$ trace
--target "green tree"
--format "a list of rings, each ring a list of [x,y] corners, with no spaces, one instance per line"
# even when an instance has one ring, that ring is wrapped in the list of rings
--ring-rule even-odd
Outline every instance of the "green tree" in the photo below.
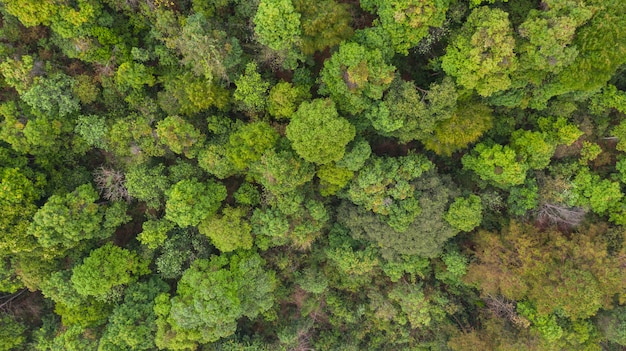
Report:
[[[253,319],[270,309],[274,303],[273,293],[276,288],[276,280],[274,271],[264,269],[265,261],[256,253],[243,251],[228,258],[224,256],[214,256],[209,260],[196,260],[179,281],[176,295],[169,302],[158,297],[155,309],[158,317],[157,321],[158,329],[156,339],[157,347],[168,347],[179,338],[184,342],[199,343],[213,342],[236,333],[238,319],[244,316]]]
[[[129,284],[137,280],[139,276],[144,275],[149,273],[148,262],[140,259],[137,254],[109,243],[92,251],[88,257],[84,259],[83,263],[75,267],[72,274],[71,280],[77,292],[82,295],[102,298],[111,293],[112,289]]]
[[[150,87],[157,83],[151,68],[144,65],[144,64],[132,62],[124,62],[117,69],[115,78],[116,82],[123,90],[128,88],[138,90],[142,89],[146,85]]]
[[[480,197],[471,194],[468,198],[456,198],[449,208],[445,216],[445,220],[451,225],[457,229],[467,232],[471,231],[480,225],[482,220],[482,212],[483,208]]]
[[[324,164],[341,159],[344,155],[346,146],[355,136],[355,127],[349,122],[338,114],[333,101],[328,99],[317,99],[310,102],[303,102],[296,113],[292,118],[286,130],[287,137],[292,143],[292,147],[301,157],[307,161],[319,164]]]
[[[473,171],[482,179],[489,182],[498,187],[507,189],[512,186],[523,184],[526,178],[526,173],[529,167],[526,163],[519,162],[518,157],[515,151],[509,147],[496,144],[490,146],[485,143],[480,143],[473,148],[472,153],[465,154],[462,159],[464,169]]]
[[[125,174],[125,185],[131,197],[145,202],[148,207],[157,209],[161,208],[166,190],[170,187],[170,183],[165,174],[164,175],[165,167],[162,163],[152,167],[144,164],[131,167]]]
[[[269,92],[268,103],[268,113],[277,119],[290,119],[299,105],[305,100],[310,99],[310,93],[307,88],[307,87],[300,85],[295,86],[289,82],[281,81],[272,87]]]
[[[413,82],[408,82],[397,79],[392,84],[379,107],[365,115],[372,122],[372,126],[383,135],[398,137],[400,141],[404,143],[413,140],[425,140],[433,133],[438,122],[451,118],[456,108],[457,94],[455,86],[451,79],[446,78],[440,83],[434,83],[430,85],[430,90],[422,96]]]
[[[334,163],[324,165],[318,170],[316,174],[320,181],[320,193],[324,196],[333,195],[346,186],[350,180],[354,177],[354,172],[348,169],[336,166]]]
[[[9,351],[17,349],[19,347],[23,347],[25,342],[26,342],[26,338],[24,334],[27,329],[25,325],[17,321],[8,314],[3,313],[0,316],[0,350],[5,351]]]
[[[549,165],[550,161],[556,150],[556,143],[548,137],[547,133],[534,131],[520,130],[516,130],[511,136],[511,147],[515,150],[518,155],[524,159],[531,169],[544,169]]]
[[[236,88],[233,94],[234,99],[240,104],[240,108],[252,115],[257,115],[265,111],[268,97],[268,90],[270,86],[269,82],[263,80],[261,76],[257,71],[257,66],[255,62],[251,62],[246,65],[244,74],[240,75],[238,79],[235,80]]]
[[[201,182],[196,179],[190,179],[188,180],[182,180],[175,184],[167,191],[166,212],[165,218],[175,223],[182,228],[198,225],[203,219],[217,212],[222,202],[227,196],[226,188],[220,183],[210,180],[205,182]]]
[[[21,95],[22,100],[26,102],[38,115],[46,115],[50,117],[57,117],[62,118],[75,113],[81,108],[78,99],[72,93],[72,87],[75,82],[74,79],[61,73],[57,73],[47,78],[42,78],[35,83],[28,91]]]
[[[301,14],[296,11],[292,0],[261,0],[258,5],[258,9],[253,19],[255,26],[255,32],[260,43],[267,46],[276,51],[285,52],[285,56],[291,51],[298,47],[302,31],[300,22]]]
[[[399,232],[405,231],[421,210],[419,206],[415,183],[423,174],[432,168],[433,164],[421,155],[411,155],[397,158],[385,157],[370,157],[366,165],[362,168],[351,182],[346,190],[345,196],[355,204],[361,206],[366,210],[382,215],[390,226]]]
[[[157,295],[168,290],[167,284],[157,278],[152,278],[146,282],[139,282],[131,284],[125,291],[124,301],[113,309],[97,349],[101,351],[132,350],[154,350],[156,346],[154,342],[154,336],[157,330],[156,323],[156,316],[154,311],[155,299]]]
[[[422,140],[426,148],[433,151],[438,154],[442,155],[449,156],[454,152],[467,147],[470,144],[476,141],[487,131],[492,127],[492,120],[491,109],[487,106],[480,103],[460,103],[450,118],[440,121],[435,125],[433,133],[425,136]]]
[[[246,219],[248,210],[241,207],[225,207],[222,211],[222,215],[208,217],[199,224],[198,229],[200,233],[208,236],[215,247],[222,252],[228,252],[240,249],[248,250],[252,248],[253,239],[251,235],[251,227],[249,223]]]
[[[315,169],[313,165],[299,157],[292,150],[283,150],[267,149],[258,161],[251,165],[249,175],[253,176],[256,181],[264,187],[264,189],[277,196],[297,191],[300,187],[309,182],[314,176]]]
[[[300,38],[301,49],[304,54],[310,55],[317,51],[322,51],[327,47],[333,47],[339,44],[353,35],[353,29],[350,25],[352,20],[349,4],[339,3],[334,0],[310,1],[312,0],[294,0],[293,3],[296,9],[301,15],[300,19],[302,31]]]
[[[371,108],[373,102],[382,98],[384,91],[388,89],[394,78],[395,67],[386,63],[381,52],[377,49],[370,49],[356,43],[342,43],[332,57],[324,62],[324,66],[320,74],[321,85],[319,91],[322,95],[328,95],[337,105],[340,111],[351,114],[357,114]]]
[[[237,38],[227,34],[227,32],[215,26],[213,21],[209,21],[202,13],[197,12],[179,22],[171,11],[160,11],[161,16],[156,22],[154,27],[158,31],[157,37],[164,42],[168,48],[174,49],[184,57],[180,62],[190,68],[196,76],[204,76],[210,83],[214,80],[224,80],[229,81],[233,76],[241,62],[242,49]]]
[[[260,159],[264,151],[273,147],[279,137],[278,133],[266,122],[256,122],[247,124],[241,126],[229,136],[229,143],[225,150],[225,154],[229,161],[239,170],[244,170],[252,163]]]
[[[188,158],[194,158],[197,154],[198,150],[202,147],[205,136],[190,123],[178,116],[168,116],[168,117],[157,123],[156,132],[159,139],[159,143],[168,147],[169,149],[178,154],[183,154]]]
[[[119,208],[113,207],[106,209],[95,202],[100,198],[91,184],[85,184],[76,188],[73,192],[62,195],[52,195],[47,201],[34,215],[28,233],[34,236],[42,247],[46,248],[53,252],[58,249],[62,252],[77,245],[80,241],[98,238],[107,238],[112,235],[118,225],[130,219],[122,212],[120,216]],[[114,219],[112,214],[120,217]]]
[[[431,173],[424,176],[414,183],[416,193],[421,193],[418,200],[419,212],[410,212],[408,216],[400,217],[408,222],[402,222],[403,227],[401,231],[384,222],[384,218],[360,207],[344,204],[338,210],[338,221],[350,229],[350,234],[357,240],[367,239],[374,242],[379,246],[381,254],[387,259],[396,259],[402,255],[418,255],[424,257],[435,257],[440,254],[446,241],[457,234],[458,230],[447,223],[444,218],[448,204],[456,194],[447,183],[449,180],[442,181],[437,174]]]
[[[488,7],[480,7],[473,10],[459,33],[450,43],[442,60],[442,68],[448,74],[456,78],[458,84],[468,89],[475,89],[482,96],[487,97],[497,92],[508,89],[511,85],[510,75],[517,69],[517,58],[514,53],[515,41],[507,13],[499,9],[492,9]]]
[[[149,219],[142,224],[142,232],[137,236],[137,240],[151,249],[155,249],[159,247],[164,243],[167,238],[168,232],[173,229],[175,224],[169,220],[163,219]]]
[[[386,31],[391,39],[391,45],[396,52],[407,55],[409,49],[417,45],[428,33],[430,27],[439,27],[443,25],[445,19],[445,15],[450,2],[449,0],[422,1],[414,0],[395,0],[391,1],[379,0],[368,1],[369,6],[376,6],[379,19],[375,22]]]

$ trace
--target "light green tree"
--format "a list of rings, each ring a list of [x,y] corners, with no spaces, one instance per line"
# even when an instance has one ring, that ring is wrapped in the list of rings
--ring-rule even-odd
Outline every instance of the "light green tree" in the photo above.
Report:
[[[482,220],[482,212],[483,208],[480,197],[471,194],[469,197],[465,198],[460,197],[456,198],[449,208],[448,211],[444,217],[447,222],[454,227],[462,231],[468,232],[479,226]]]
[[[449,45],[442,60],[442,68],[448,74],[456,78],[458,84],[468,89],[475,89],[482,96],[490,96],[496,92],[508,89],[511,85],[510,75],[517,69],[517,58],[514,51],[515,43],[511,26],[508,17],[508,13],[501,10],[487,7],[480,7],[473,10],[460,32]]]
[[[508,146],[503,146],[498,144],[490,145],[483,143],[478,143],[471,152],[463,156],[462,161],[464,169],[472,170],[482,179],[489,182],[498,187],[507,189],[512,186],[519,185],[524,183],[529,166],[525,163],[518,161],[518,156],[515,151]]]
[[[111,292],[112,289],[129,284],[137,280],[139,276],[150,273],[148,266],[149,262],[141,259],[137,254],[109,243],[92,251],[89,256],[85,258],[82,264],[74,267],[71,279],[73,285],[77,292],[84,296],[91,296],[102,298]]]
[[[222,252],[230,252],[239,249],[243,249],[248,250],[252,248],[253,240],[251,233],[251,226],[246,219],[248,210],[241,207],[225,207],[220,215],[208,217],[199,224],[198,229],[200,233],[208,236],[215,247]]]
[[[286,131],[287,137],[292,143],[292,147],[301,157],[307,161],[319,164],[324,164],[341,159],[344,155],[346,145],[356,136],[355,127],[347,120],[339,116],[333,101],[328,99],[317,99],[310,102],[303,102],[300,106],[287,127]]]
[[[319,92],[324,95],[329,95],[343,113],[357,114],[371,108],[374,101],[381,99],[385,90],[387,90],[394,78],[395,68],[385,62],[383,55],[378,49],[369,49],[357,43],[343,43],[330,59],[324,61],[324,67],[320,73],[321,86]]]
[[[182,180],[175,184],[167,191],[166,212],[165,218],[175,223],[182,228],[198,225],[202,220],[217,212],[227,194],[226,189],[223,185],[212,180],[201,182],[195,179]]]

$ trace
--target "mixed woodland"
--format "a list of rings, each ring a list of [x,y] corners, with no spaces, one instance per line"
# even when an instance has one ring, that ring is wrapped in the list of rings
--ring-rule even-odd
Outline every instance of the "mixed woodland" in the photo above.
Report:
[[[626,0],[119,0],[0,0],[0,350],[69,351],[184,350],[213,351],[376,351],[625,351],[626,345]]]

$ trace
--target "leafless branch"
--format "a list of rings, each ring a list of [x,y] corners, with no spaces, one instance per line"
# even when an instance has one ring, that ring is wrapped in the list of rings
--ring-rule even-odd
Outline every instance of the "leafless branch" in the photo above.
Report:
[[[119,171],[101,167],[94,172],[94,181],[100,190],[102,195],[106,200],[113,201],[124,200],[128,202],[132,199],[131,198],[125,186],[125,181],[124,174],[120,171]]]
[[[578,225],[583,221],[586,214],[586,210],[580,207],[571,207],[571,208],[561,205],[557,205],[545,203],[540,206],[537,215],[539,219],[548,221],[553,224],[565,224],[569,226],[574,227]]]

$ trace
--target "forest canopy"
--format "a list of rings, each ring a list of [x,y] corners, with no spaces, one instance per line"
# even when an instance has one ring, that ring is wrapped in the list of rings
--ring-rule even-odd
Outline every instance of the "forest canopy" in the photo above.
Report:
[[[391,351],[621,351],[626,347],[626,2],[621,0],[19,0],[0,1],[0,350],[61,351],[189,350],[206,351],[386,350]]]

